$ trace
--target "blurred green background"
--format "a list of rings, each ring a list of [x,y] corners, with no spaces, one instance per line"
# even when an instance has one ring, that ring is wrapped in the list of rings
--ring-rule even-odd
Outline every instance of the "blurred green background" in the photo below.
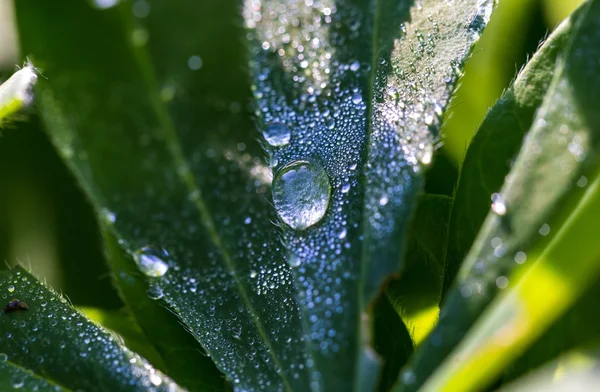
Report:
[[[3,130],[0,139],[0,251],[1,269],[19,263],[32,268],[37,275],[68,296],[75,305],[108,308],[119,308],[121,304],[116,292],[112,287],[108,270],[104,262],[101,244],[92,209],[71,175],[54,151],[31,107],[20,119]],[[451,195],[458,175],[458,170],[469,142],[488,109],[493,104],[548,33],[579,4],[582,0],[500,0],[499,7],[465,68],[465,74],[454,98],[444,124],[442,145],[435,162],[429,173],[426,187],[428,192]],[[18,52],[18,39],[13,20],[12,0],[0,0],[0,81],[8,77],[23,60]],[[61,45],[49,41],[47,45]]]

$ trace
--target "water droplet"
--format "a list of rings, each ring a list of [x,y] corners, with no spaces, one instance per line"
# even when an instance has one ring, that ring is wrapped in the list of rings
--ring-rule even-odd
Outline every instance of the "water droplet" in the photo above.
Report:
[[[106,9],[114,7],[118,2],[118,0],[93,0],[93,5],[100,9]]]
[[[401,378],[403,383],[406,384],[412,384],[416,381],[416,377],[414,372],[410,370],[406,370],[402,372]]]
[[[193,55],[188,58],[187,64],[189,68],[190,69],[194,71],[198,70],[202,67],[203,63],[203,61],[201,57],[196,55]]]
[[[131,39],[134,46],[140,47],[145,46],[147,42],[149,37],[149,34],[147,30],[142,28],[136,28],[132,33]]]
[[[526,253],[520,251],[516,253],[514,257],[515,262],[519,264],[523,264],[526,260],[527,258]]]
[[[108,209],[107,208],[103,208],[102,211],[102,216],[106,223],[115,223],[116,221],[116,214]]]
[[[353,103],[358,105],[358,104],[362,103],[362,96],[358,93],[357,93],[352,96],[352,101]]]
[[[7,361],[8,357],[7,354],[3,353],[0,353],[0,362],[2,362]]]
[[[14,375],[12,378],[11,382],[11,386],[15,389],[19,389],[24,387],[24,380],[22,376],[20,375]]]
[[[496,284],[498,288],[503,289],[507,287],[509,282],[508,278],[504,276],[501,276],[496,279]]]
[[[258,274],[257,271],[253,270],[251,270],[250,273],[250,278],[256,278]]]
[[[242,329],[241,327],[233,327],[231,331],[232,333],[233,338],[238,339],[238,340],[241,339]]]
[[[492,210],[498,215],[503,216],[506,212],[506,206],[504,201],[502,197],[499,193],[493,193],[491,197],[493,203],[492,204]]]
[[[583,176],[579,178],[577,182],[577,186],[582,188],[586,186],[588,182],[587,178],[584,176]]]
[[[342,239],[346,238],[347,234],[347,230],[346,228],[342,228],[338,234],[338,238],[341,239]]]
[[[360,67],[360,63],[358,61],[354,61],[352,64],[351,62],[350,69],[353,72],[359,71],[358,70]]]
[[[539,234],[543,236],[545,236],[549,234],[550,232],[550,227],[547,223],[543,224],[539,230]]]
[[[156,286],[150,286],[147,292],[149,297],[154,300],[156,300],[161,299],[164,295],[163,291],[160,287]]]
[[[165,261],[169,256],[166,250],[152,247],[150,246],[146,246],[137,251],[134,256],[135,261],[142,273],[150,277],[162,277],[168,271],[169,267]]]
[[[301,262],[301,258],[294,254],[290,254],[287,259],[288,264],[292,267],[296,267],[300,266]]]
[[[422,165],[427,165],[431,164],[433,156],[433,152],[434,150],[433,145],[432,145],[428,143],[421,148],[417,151],[417,158]]]
[[[379,204],[382,206],[388,205],[389,199],[387,195],[383,195],[379,200]]]
[[[149,378],[151,383],[155,386],[159,386],[162,384],[162,380],[160,376],[156,374],[151,374]]]
[[[350,183],[346,183],[342,185],[341,192],[344,193],[348,193],[351,187]]]
[[[13,293],[15,291],[15,287],[12,285],[11,285],[7,287],[9,288],[8,289],[9,293]]]
[[[324,217],[330,200],[331,188],[328,176],[320,165],[306,161],[295,161],[283,167],[275,174],[272,185],[273,201],[276,210],[281,220],[293,229],[303,230],[317,223]]]
[[[290,130],[285,124],[279,123],[274,123],[267,125],[263,132],[263,136],[268,143],[272,146],[278,147],[287,145],[290,140]]]

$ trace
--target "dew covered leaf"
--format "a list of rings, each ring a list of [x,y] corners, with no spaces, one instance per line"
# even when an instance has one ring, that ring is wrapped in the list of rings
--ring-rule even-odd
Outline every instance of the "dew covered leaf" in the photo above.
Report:
[[[69,391],[70,390],[55,384],[51,381],[38,376],[27,370],[7,360],[6,354],[0,352],[0,390],[7,391],[18,389],[26,391],[53,392]]]
[[[109,251],[109,261],[128,307],[170,370],[173,364],[160,348],[155,318],[133,304],[148,289],[157,302],[176,314],[183,325],[176,334],[192,334],[237,390],[368,390],[376,385],[379,367],[373,353],[365,344],[369,332],[363,326],[363,314],[388,275],[399,269],[405,233],[421,185],[424,168],[430,163],[439,124],[462,64],[492,11],[493,0],[463,0],[455,2],[329,1],[244,1],[243,16],[249,35],[245,40],[237,1],[180,1],[175,8],[162,1],[123,2],[102,11],[82,1],[63,0],[60,7],[53,3],[22,0],[15,2],[23,52],[31,56],[49,79],[39,82],[39,104],[50,136],[102,218],[108,246],[117,246],[123,255]],[[261,133],[257,133],[247,103],[252,96],[247,76],[243,44],[250,41],[251,80]],[[269,166],[263,163],[264,152],[256,139],[261,135],[269,157]],[[198,374],[210,369],[198,363]]]
[[[501,187],[510,169],[512,160],[519,150],[524,136],[532,124],[535,112],[541,104],[551,80],[556,64],[556,59],[565,45],[570,33],[573,19],[569,18],[558,27],[535,54],[511,86],[489,112],[471,142],[461,168],[460,179],[455,192],[450,224],[450,240],[448,246],[444,279],[444,294],[448,291],[457,274],[462,261],[467,254],[490,209],[491,198]],[[501,202],[497,207],[502,208]]]
[[[0,272],[0,298],[3,302],[0,317],[0,372],[10,369],[14,370],[13,376],[6,378],[16,385],[39,385],[46,390],[52,390],[44,381],[60,387],[55,390],[140,391],[184,391],[142,358],[122,345],[117,338],[93,323],[69,305],[66,300],[44,285],[20,266],[12,270]],[[16,365],[20,370],[13,369]]]
[[[274,203],[280,219],[293,275],[299,290],[298,301],[305,324],[308,354],[313,367],[310,373],[311,381],[323,390],[368,390],[377,380],[378,361],[368,346],[368,304],[372,301],[386,277],[400,268],[406,227],[416,204],[416,196],[421,187],[423,170],[431,161],[439,124],[463,62],[491,14],[494,1],[461,1],[452,3],[435,1],[325,1],[313,2],[270,0],[246,0],[244,10],[245,21],[250,33],[250,54],[256,112],[274,175],[274,188],[279,178],[296,177],[295,165],[313,164],[315,177],[324,170],[329,179],[330,193],[327,213],[319,220],[305,205],[307,200],[321,203],[322,196],[299,190],[311,187],[291,186],[281,192],[290,203]]]
[[[595,277],[597,264],[596,256],[597,246],[584,225],[597,225],[594,189],[598,180],[598,150],[600,118],[596,109],[600,82],[596,71],[600,57],[598,51],[600,40],[598,26],[600,2],[591,1],[584,4],[573,22],[572,32],[553,73],[552,81],[536,114],[530,130],[492,210],[488,216],[442,308],[439,324],[422,348],[415,356],[410,381],[402,390],[413,390],[422,384],[433,370],[447,355],[501,290],[509,287],[504,296],[507,302],[497,302],[494,309],[486,312],[490,318],[477,323],[481,327],[468,336],[471,343],[491,340],[490,346],[497,343],[486,334],[495,322],[496,330],[510,320],[505,313],[500,315],[501,308],[506,311],[524,306],[528,309],[538,300],[542,302],[534,312],[528,328],[519,328],[521,333],[511,337],[516,341],[506,342],[504,357],[495,351],[493,363],[495,367],[517,356],[578,298]],[[496,368],[487,375],[483,368],[478,368],[479,378],[464,377],[464,382],[483,383],[495,375]],[[561,298],[538,298],[534,293],[558,293],[562,287]],[[434,386],[448,375],[447,368],[435,376]],[[464,364],[470,366],[482,358],[478,356]],[[533,270],[525,274],[530,264]],[[516,268],[519,275],[510,274]],[[573,242],[565,246],[567,238]]]

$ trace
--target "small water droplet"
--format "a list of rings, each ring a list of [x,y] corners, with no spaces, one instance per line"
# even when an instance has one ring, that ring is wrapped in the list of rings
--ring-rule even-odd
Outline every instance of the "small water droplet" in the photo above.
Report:
[[[379,204],[382,206],[388,205],[389,199],[387,195],[383,195],[379,200]]]
[[[24,380],[22,376],[20,375],[14,375],[12,378],[11,382],[11,386],[15,389],[19,389],[24,387]]]
[[[7,361],[8,357],[7,354],[3,353],[0,353],[0,362],[4,362]]]
[[[201,57],[197,55],[193,55],[189,57],[187,62],[188,68],[194,71],[201,69],[203,64],[203,61]]]
[[[588,182],[587,178],[585,176],[581,176],[578,180],[577,182],[577,186],[582,188],[586,186]]]
[[[287,259],[288,264],[292,267],[296,267],[300,266],[301,262],[301,258],[294,254],[290,254]]]
[[[347,230],[346,228],[342,228],[338,234],[338,238],[341,239],[342,239],[346,238],[347,234]]]
[[[250,273],[250,278],[256,278],[258,274],[257,271],[253,270],[251,270]]]
[[[135,261],[142,273],[150,277],[161,277],[165,275],[169,268],[168,264],[165,261],[169,256],[166,250],[149,246],[146,246],[137,251],[134,256]]]
[[[547,223],[543,224],[539,230],[539,234],[543,236],[545,236],[549,234],[550,232],[550,227]]]
[[[351,62],[350,69],[353,73],[354,72],[358,71],[360,67],[360,63],[358,61],[354,61],[352,64]]]
[[[92,2],[94,6],[100,9],[108,9],[113,7],[117,5],[118,1],[119,0],[93,0],[93,2]]]
[[[280,219],[290,227],[297,230],[303,230],[317,223],[324,217],[330,200],[331,188],[328,176],[320,165],[306,161],[295,161],[283,167],[275,174],[272,185],[273,203]]]
[[[160,287],[156,286],[150,286],[147,292],[149,297],[154,300],[156,300],[161,299],[164,295],[163,291]]]
[[[8,289],[9,293],[13,293],[15,291],[15,287],[12,285],[11,285],[7,287],[9,288]]]
[[[496,286],[501,289],[503,289],[507,287],[509,282],[508,278],[504,276],[501,276],[496,279]]]
[[[401,378],[403,383],[409,385],[409,384],[413,384],[416,380],[416,377],[414,372],[410,370],[406,370],[402,372]]]
[[[515,262],[519,264],[523,264],[526,261],[527,257],[525,252],[520,251],[516,253],[514,257]]]
[[[238,340],[241,339],[242,329],[241,327],[233,327],[231,330],[233,338]]]
[[[102,216],[106,223],[115,223],[116,221],[116,214],[108,209],[107,208],[103,208],[102,211]]]
[[[342,185],[341,192],[344,193],[348,193],[351,187],[350,183],[345,183]]]
[[[131,39],[134,46],[140,47],[145,46],[147,42],[149,37],[149,34],[147,30],[143,28],[136,28],[132,33]]]
[[[362,103],[362,96],[358,93],[357,93],[352,96],[352,102],[357,105],[361,103]]]
[[[279,123],[274,123],[267,125],[263,131],[263,136],[268,143],[272,146],[278,147],[287,145],[290,140],[290,130],[285,124]]]
[[[154,373],[152,374],[151,374],[149,378],[151,383],[155,386],[159,386],[162,384],[162,380],[160,376]]]
[[[249,224],[252,222],[252,218],[250,217],[246,217],[244,221],[244,224],[248,225]]]
[[[493,193],[491,197],[493,203],[492,204],[492,209],[497,215],[502,216],[506,213],[507,209],[504,201],[502,197],[499,193]]]

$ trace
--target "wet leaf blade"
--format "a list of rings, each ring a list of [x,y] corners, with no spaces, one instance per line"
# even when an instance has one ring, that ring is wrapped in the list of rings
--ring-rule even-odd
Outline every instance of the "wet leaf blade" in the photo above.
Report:
[[[506,209],[500,216],[490,213],[458,276],[458,281],[448,297],[441,313],[439,325],[415,359],[413,385],[404,385],[404,390],[412,390],[420,385],[430,373],[465,334],[485,308],[508,283],[514,281],[511,271],[525,262],[524,271],[530,264],[541,263],[539,257],[542,252],[547,252],[558,230],[563,234],[563,225],[577,216],[580,202],[597,177],[598,119],[592,103],[597,100],[597,76],[589,73],[590,65],[597,61],[596,45],[588,45],[599,39],[592,15],[598,12],[598,2],[586,2],[575,20],[572,34],[554,73],[554,77],[531,129],[501,192]],[[586,258],[594,248],[588,243],[571,249],[581,253],[582,263],[589,262],[587,274],[594,277],[594,264]],[[539,323],[539,328],[528,331],[527,345],[549,325],[545,321]],[[570,305],[586,286],[582,285],[564,296]],[[538,316],[549,321],[559,316],[566,308],[557,305],[555,312]],[[566,271],[564,279],[570,290],[572,281],[580,278]],[[511,350],[519,347],[509,355],[518,355],[525,346],[511,346]]]
[[[171,390],[184,391],[174,383],[151,366],[143,359],[120,344],[114,336],[97,326],[69,305],[67,301],[41,283],[33,276],[19,266],[12,270],[0,272],[0,290],[4,302],[3,307],[4,311],[0,314],[0,352],[6,355],[7,361],[0,361],[0,365],[6,362],[20,367],[42,379],[68,390],[134,391],[147,388],[152,384],[157,390],[164,391]],[[27,377],[23,382],[34,382]]]
[[[8,391],[13,389],[32,390],[43,392],[67,392],[71,390],[57,385],[50,380],[42,378],[23,368],[5,359],[0,359],[0,389]],[[2,352],[0,356],[4,355]]]
[[[340,388],[346,390],[374,388],[378,375],[378,360],[368,345],[369,323],[363,314],[387,277],[398,270],[405,241],[405,233],[416,203],[416,196],[422,185],[422,172],[432,159],[434,138],[461,66],[493,10],[493,1],[462,1],[455,6],[433,1],[419,3],[383,1],[300,4],[274,0],[260,3],[246,1],[244,16],[251,35],[251,67],[259,125],[265,133],[265,146],[277,181],[289,172],[291,163],[308,161],[327,172],[331,188],[328,213],[317,223],[299,228],[282,207],[278,210],[296,281],[302,282],[298,295],[301,312],[305,320],[308,354],[314,366],[311,376],[314,383],[324,390]],[[287,143],[271,142],[270,131],[273,123],[288,129]]]
[[[490,209],[492,195],[499,191],[511,166],[511,161],[518,152],[526,133],[532,125],[535,112],[541,104],[552,78],[558,56],[564,48],[572,26],[572,18],[569,18],[557,28],[535,54],[510,88],[490,110],[470,144],[462,166],[459,182],[455,192],[450,225],[450,233],[451,239],[448,243],[446,270],[444,277],[444,293],[447,293],[455,279],[461,264],[473,243]]]

